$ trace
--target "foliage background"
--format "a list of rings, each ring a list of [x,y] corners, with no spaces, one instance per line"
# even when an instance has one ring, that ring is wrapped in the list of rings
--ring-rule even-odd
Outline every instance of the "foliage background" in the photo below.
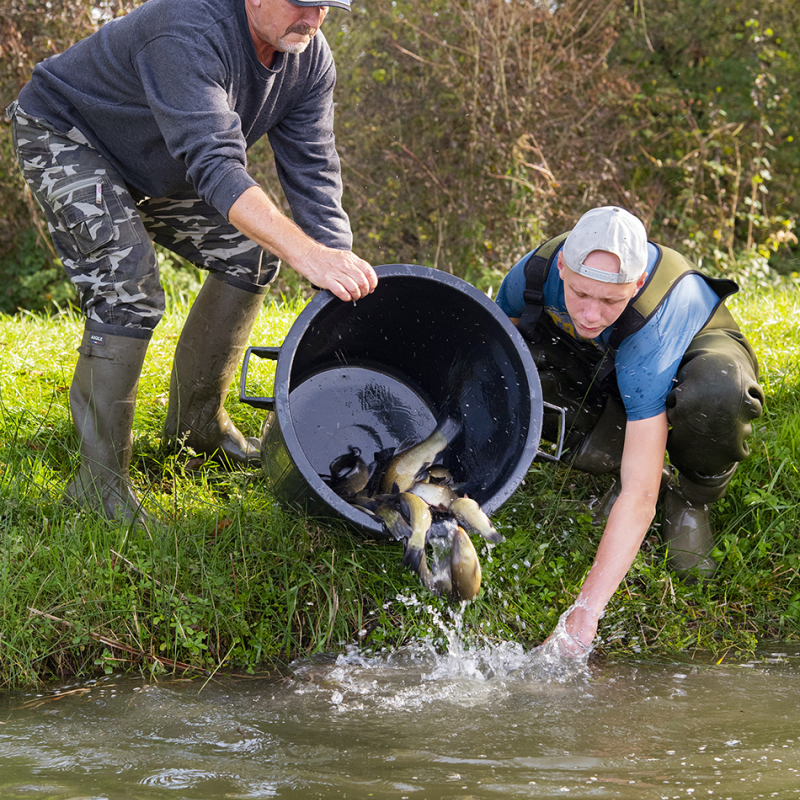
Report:
[[[620,203],[645,219],[652,238],[691,253],[708,270],[720,270],[763,283],[796,270],[798,158],[795,140],[798,115],[798,6],[769,0],[668,0],[654,5],[637,0],[378,0],[355,3],[351,14],[333,11],[324,25],[338,64],[337,135],[345,177],[345,205],[352,218],[357,252],[374,263],[422,263],[452,272],[487,290],[495,289],[506,270],[540,239],[568,228],[579,214],[596,204]],[[18,175],[11,152],[8,124],[0,126],[0,312],[52,307],[72,300],[33,204]],[[34,63],[86,36],[102,22],[131,10],[136,0],[58,0],[44,5],[30,0],[6,0],[0,12],[0,102],[6,107],[28,79]],[[267,144],[252,149],[250,170],[282,204]],[[295,280],[288,270],[276,291]]]

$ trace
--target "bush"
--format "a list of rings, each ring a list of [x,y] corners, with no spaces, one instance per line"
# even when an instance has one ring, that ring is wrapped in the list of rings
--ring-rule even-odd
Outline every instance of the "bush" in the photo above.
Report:
[[[39,311],[47,310],[76,301],[76,292],[66,277],[58,261],[53,260],[48,250],[43,247],[38,232],[28,228],[19,238],[17,249],[0,258],[0,272],[4,287],[0,295],[0,313],[12,314],[21,309]]]

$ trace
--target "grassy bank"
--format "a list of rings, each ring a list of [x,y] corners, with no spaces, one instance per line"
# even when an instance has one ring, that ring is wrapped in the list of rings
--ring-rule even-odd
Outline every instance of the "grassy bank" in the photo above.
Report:
[[[174,299],[151,344],[143,372],[136,415],[133,475],[138,491],[164,524],[130,530],[64,506],[60,496],[76,460],[77,441],[69,420],[68,393],[82,322],[78,315],[0,317],[0,686],[25,686],[45,678],[114,670],[254,670],[308,651],[332,650],[358,641],[376,649],[439,633],[434,620],[450,606],[424,592],[415,576],[400,566],[400,545],[366,540],[333,520],[304,518],[280,508],[270,497],[260,471],[227,473],[187,452],[167,453],[160,442],[172,353],[190,302],[187,294]],[[798,474],[800,342],[794,332],[800,304],[800,291],[789,288],[740,294],[731,304],[761,359],[768,404],[751,441],[752,457],[737,471],[728,494],[716,507],[720,568],[716,577],[702,588],[683,583],[666,569],[655,526],[602,623],[600,650],[609,653],[710,650],[719,655],[751,651],[762,638],[797,638],[800,625]],[[612,481],[537,462],[520,488],[494,519],[508,541],[483,556],[484,589],[463,615],[467,634],[539,644],[569,604],[590,564],[601,530],[592,526],[589,505]],[[266,307],[250,340],[255,344],[280,344],[303,303],[288,301]],[[239,404],[233,396],[227,406],[239,427],[256,436],[266,413]],[[265,361],[251,390],[271,394],[270,368]]]

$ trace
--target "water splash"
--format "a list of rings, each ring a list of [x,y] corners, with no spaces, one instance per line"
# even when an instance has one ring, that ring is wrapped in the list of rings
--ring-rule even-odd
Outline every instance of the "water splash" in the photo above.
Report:
[[[414,594],[397,596],[398,601],[427,613],[441,637],[430,636],[387,653],[376,654],[355,645],[350,646],[331,663],[323,664],[299,661],[292,665],[295,675],[302,680],[297,686],[297,692],[327,692],[330,704],[338,711],[362,710],[369,705],[381,711],[412,711],[432,702],[473,706],[501,695],[548,691],[547,686],[583,685],[588,678],[588,648],[575,654],[574,641],[564,627],[571,608],[562,615],[554,632],[542,646],[527,650],[518,642],[491,640],[482,634],[465,631],[463,615],[466,602],[458,608],[443,609],[423,604]]]
[[[519,675],[524,679],[550,680],[563,682],[588,675],[588,660],[593,648],[584,646],[566,630],[566,621],[577,605],[571,605],[560,617],[554,630],[545,642],[529,653],[528,663],[520,670]]]

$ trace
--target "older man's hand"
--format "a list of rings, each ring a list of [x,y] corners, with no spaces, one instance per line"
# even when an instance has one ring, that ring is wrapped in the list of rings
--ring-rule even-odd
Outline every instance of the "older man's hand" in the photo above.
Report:
[[[378,281],[375,271],[370,264],[350,251],[335,250],[316,243],[303,257],[292,264],[293,268],[317,287],[330,290],[335,296],[344,301],[355,301],[369,294],[376,288]]]
[[[358,300],[374,290],[378,281],[376,273],[370,264],[357,256],[352,251],[332,249],[316,241],[304,233],[294,222],[284,215],[258,186],[251,186],[234,202],[229,211],[229,220],[237,229],[285,262],[317,287],[330,290],[334,295],[344,301]]]

